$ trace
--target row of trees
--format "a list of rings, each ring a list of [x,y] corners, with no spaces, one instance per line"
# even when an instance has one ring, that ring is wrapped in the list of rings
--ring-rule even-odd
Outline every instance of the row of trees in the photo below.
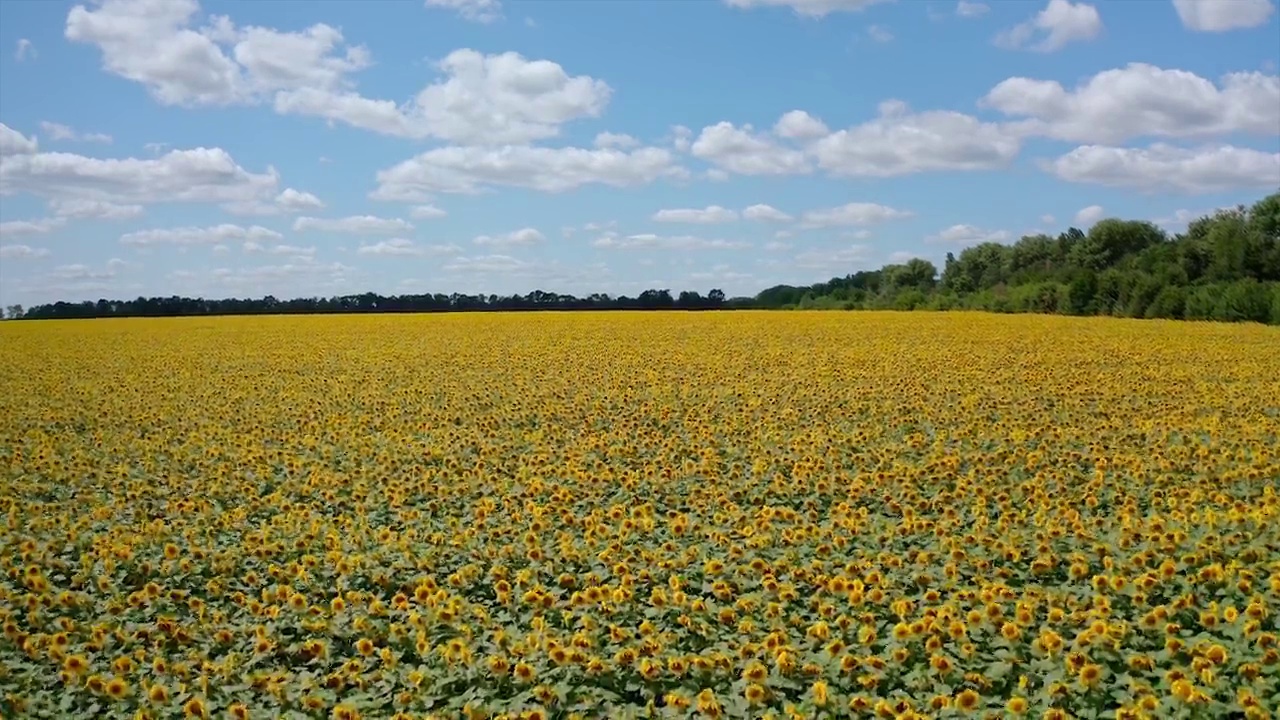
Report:
[[[1042,234],[1023,237],[1012,245],[988,242],[948,255],[941,273],[929,260],[915,259],[806,286],[777,285],[750,297],[727,298],[718,288],[705,296],[693,291],[646,290],[634,298],[597,293],[584,297],[538,291],[522,295],[427,294],[384,296],[373,293],[328,298],[211,300],[175,297],[39,305],[25,312],[11,306],[10,317],[71,318],[276,313],[423,312],[549,310],[615,310],[784,308],[973,310],[1280,323],[1280,195],[1279,191],[1248,207],[1224,210],[1191,222],[1186,232],[1170,236],[1151,222],[1114,219],[1100,220],[1087,233],[1073,227],[1055,237]]]
[[[1280,323],[1280,191],[1251,205],[1217,212],[1191,222],[1186,232],[1170,236],[1151,222],[1103,219],[1086,233],[1073,227],[1055,237],[1042,234],[1027,236],[1010,245],[990,242],[967,248],[957,256],[948,252],[941,274],[932,263],[919,259],[852,274],[809,286],[775,286],[756,295],[757,306],[770,308],[969,309],[992,311]]]
[[[705,295],[692,291],[684,291],[673,297],[668,289],[645,291],[634,297],[598,293],[583,297],[536,290],[525,295],[412,294],[385,296],[370,292],[354,295],[281,300],[269,295],[258,299],[210,299],[173,296],[118,301],[103,299],[76,303],[60,302],[32,307],[24,312],[20,306],[11,306],[9,316],[30,319],[264,314],[387,312],[519,311],[528,310],[651,310],[664,309],[707,310],[751,304],[752,298],[727,299],[723,290],[714,289]]]

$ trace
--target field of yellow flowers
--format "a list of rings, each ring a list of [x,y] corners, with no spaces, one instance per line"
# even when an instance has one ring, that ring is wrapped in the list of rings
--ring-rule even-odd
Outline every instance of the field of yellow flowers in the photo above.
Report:
[[[511,314],[153,319],[6,323],[0,329],[0,716],[44,718],[809,717],[1270,718],[1280,706],[1280,330],[1254,326],[970,314],[740,313]]]

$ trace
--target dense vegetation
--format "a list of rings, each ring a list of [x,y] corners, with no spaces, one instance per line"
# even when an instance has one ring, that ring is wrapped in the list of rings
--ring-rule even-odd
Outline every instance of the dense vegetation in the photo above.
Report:
[[[10,308],[9,317],[62,318],[280,313],[416,312],[505,310],[704,309],[762,308],[841,309],[951,309],[1255,322],[1280,324],[1280,195],[1279,191],[1250,206],[1220,211],[1192,222],[1186,232],[1170,236],[1151,222],[1104,218],[1086,233],[1073,227],[1055,237],[1042,234],[1023,237],[1012,245],[988,242],[963,250],[958,257],[949,252],[940,274],[934,263],[920,259],[851,274],[808,286],[775,285],[752,297],[728,298],[718,289],[703,295],[693,291],[646,290],[635,298],[598,293],[585,297],[536,291],[520,296],[433,294],[386,296],[370,293],[329,298],[208,300],[202,298],[158,297],[121,301],[56,302],[29,309]]]
[[[1280,323],[1280,193],[1275,193],[1248,207],[1224,210],[1191,222],[1186,232],[1171,237],[1151,222],[1103,219],[1085,233],[1073,227],[1055,237],[1032,234],[1011,245],[988,242],[964,250],[957,257],[949,252],[940,276],[932,262],[918,259],[805,287],[775,286],[762,292],[754,298],[761,307],[904,309],[970,309],[1003,312],[1023,312]]]

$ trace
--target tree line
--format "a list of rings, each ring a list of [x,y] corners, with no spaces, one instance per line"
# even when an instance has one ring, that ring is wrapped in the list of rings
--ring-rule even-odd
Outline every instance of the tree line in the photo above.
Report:
[[[374,293],[281,300],[274,297],[211,300],[176,296],[43,304],[28,309],[9,307],[9,316],[30,319],[304,313],[505,311],[552,310],[881,309],[982,310],[986,311],[1257,322],[1280,325],[1280,195],[1278,191],[1249,206],[1219,211],[1191,222],[1186,231],[1171,236],[1152,222],[1110,218],[1099,221],[1086,232],[1073,227],[1055,237],[1043,234],[1025,236],[1013,244],[987,242],[948,255],[941,273],[933,263],[919,258],[806,286],[776,285],[750,297],[727,298],[719,288],[706,293],[649,289],[634,297],[597,293],[584,297],[536,290],[525,295],[413,294],[385,296]]]
[[[796,308],[979,310],[985,311],[1229,321],[1250,321],[1280,325],[1280,195],[1278,191],[1249,206],[1219,211],[1191,222],[1186,231],[1171,236],[1151,222],[1110,218],[1099,221],[1086,232],[1073,227],[1055,237],[1043,234],[1029,235],[1012,244],[986,242],[948,255],[941,273],[931,262],[919,259],[852,274],[808,286],[779,285],[762,291],[754,299],[759,307]]]

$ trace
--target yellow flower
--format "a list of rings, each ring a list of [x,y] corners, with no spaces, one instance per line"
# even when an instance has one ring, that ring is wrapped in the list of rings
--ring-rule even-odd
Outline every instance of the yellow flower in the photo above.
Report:
[[[965,689],[955,696],[955,706],[965,712],[970,712],[978,708],[981,701],[980,695],[975,691],[971,689]]]

